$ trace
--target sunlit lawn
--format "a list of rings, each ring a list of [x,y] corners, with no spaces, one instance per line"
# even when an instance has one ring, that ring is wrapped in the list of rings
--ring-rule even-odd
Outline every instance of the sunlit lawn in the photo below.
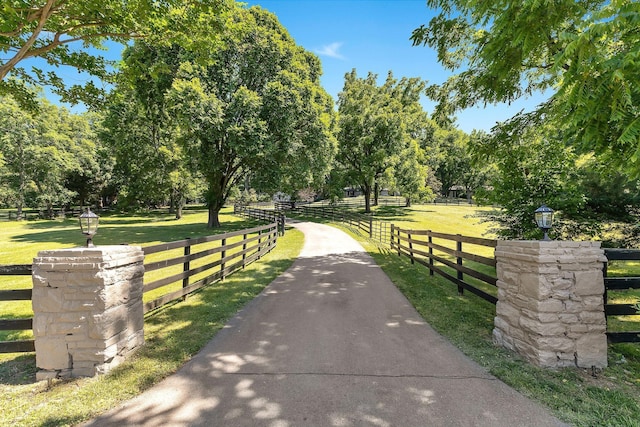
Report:
[[[232,215],[232,208],[226,208],[221,213],[222,229],[214,230],[206,228],[207,214],[206,209],[186,209],[181,220],[175,220],[175,215],[162,211],[146,213],[138,215],[101,214],[99,230],[94,239],[95,245],[116,245],[126,243],[131,245],[148,246],[159,243],[222,233],[255,226],[256,222],[243,219]],[[39,251],[84,246],[85,237],[80,233],[77,218],[70,218],[65,220],[4,221],[0,223],[0,264],[30,264]],[[27,318],[33,315],[30,301],[0,302],[0,318]],[[0,276],[0,289],[28,289],[32,287],[31,278],[27,276]],[[0,340],[28,339],[32,337],[31,331],[0,331]],[[180,286],[180,283],[145,294],[145,302]],[[164,257],[181,255],[181,249],[168,253],[150,256],[147,262]],[[168,275],[168,271],[152,272],[145,279],[146,283],[163,275]],[[214,242],[209,244],[201,245],[198,250],[219,246],[221,242]],[[176,266],[170,273],[180,272],[181,266]],[[197,266],[205,262],[201,260],[193,264]],[[200,275],[192,280],[198,280]]]
[[[297,256],[303,244],[303,234],[294,229],[289,229],[273,251],[259,261],[190,297],[186,301],[175,303],[145,317],[145,346],[132,358],[108,375],[47,384],[34,382],[35,362],[33,354],[0,354],[0,425],[32,426],[37,425],[73,425],[98,414],[139,393],[177,369],[206,343],[235,313],[289,266]],[[169,215],[157,214],[126,217],[105,215],[101,220],[101,227],[95,241],[97,245],[123,243],[144,245],[212,234],[212,230],[206,228],[206,211],[188,211],[182,220],[176,221]],[[16,237],[2,228],[4,245],[17,241],[21,251],[27,254],[15,259],[5,254],[2,263],[28,263],[38,250],[76,246],[85,242],[76,230],[75,221],[9,223]],[[253,227],[256,223],[232,216],[227,208],[222,219],[224,228],[216,233]],[[15,303],[0,303],[4,313],[15,310]],[[3,308],[1,304],[11,304],[12,309]],[[21,315],[30,311],[23,308]]]
[[[640,426],[640,344],[618,344],[610,346],[608,368],[594,376],[586,370],[572,369],[553,370],[538,368],[527,363],[511,352],[496,347],[492,341],[493,320],[495,315],[495,306],[469,293],[459,296],[454,284],[436,275],[430,276],[426,267],[411,264],[407,257],[399,257],[369,240],[361,238],[362,242],[397,286],[431,325],[471,357],[501,379],[521,392],[541,402],[555,412],[561,419],[577,426]],[[490,237],[485,234],[489,224],[478,224],[475,216],[476,208],[467,206],[440,206],[424,205],[403,211],[397,208],[382,208],[384,219],[409,229],[430,229],[434,231],[480,237]],[[616,330],[640,330],[640,316],[621,316],[609,319],[610,328]],[[634,273],[634,266],[626,266],[614,263],[613,273],[624,275]],[[628,291],[624,297],[620,294],[618,303],[630,297]]]

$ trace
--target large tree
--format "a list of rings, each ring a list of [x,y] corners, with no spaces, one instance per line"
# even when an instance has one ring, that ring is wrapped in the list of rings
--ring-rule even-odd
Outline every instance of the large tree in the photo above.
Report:
[[[425,117],[419,102],[425,83],[418,78],[403,78],[398,82],[390,72],[382,85],[378,87],[377,76],[370,72],[366,78],[359,78],[355,69],[345,75],[345,85],[339,96],[339,116],[337,137],[339,145],[339,150],[337,155],[338,167],[342,174],[344,183],[350,185],[359,185],[365,197],[365,212],[371,212],[370,199],[377,181],[386,173],[397,164],[399,155],[407,148],[411,139],[416,116]]]
[[[0,62],[0,95],[10,94],[22,104],[35,108],[37,103],[34,95],[24,83],[51,85],[68,100],[74,101],[86,94],[97,94],[101,89],[91,81],[83,88],[77,86],[66,88],[64,82],[52,71],[45,72],[41,67],[33,66],[30,71],[20,65],[26,60],[36,57],[44,59],[52,68],[62,65],[70,66],[100,78],[105,78],[108,73],[108,61],[96,51],[103,47],[104,41],[110,40],[124,44],[135,38],[146,38],[187,42],[197,32],[210,32],[213,21],[204,22],[198,18],[202,12],[217,13],[229,6],[229,0],[201,0],[193,1],[165,0],[160,2],[145,0],[116,1],[106,0],[69,1],[65,0],[17,0],[3,3],[0,9],[0,51],[2,55]]]
[[[17,208],[19,218],[24,206],[40,207],[45,209],[50,217],[53,213],[54,206],[64,206],[72,202],[77,197],[81,204],[90,199],[97,200],[99,191],[105,184],[105,172],[110,166],[99,161],[102,157],[98,155],[100,148],[94,131],[87,117],[72,114],[67,110],[42,101],[39,106],[40,113],[35,116],[22,110],[11,97],[2,97],[0,104],[0,152],[4,160],[3,164],[0,168],[0,186],[3,186],[3,202],[11,204]]]
[[[488,216],[499,225],[500,229],[495,231],[501,236],[508,238],[539,238],[539,232],[533,219],[535,209],[545,203],[557,211],[558,223],[553,230],[556,235],[564,238],[577,236],[581,233],[588,233],[588,224],[583,223],[581,227],[576,227],[575,219],[581,218],[585,205],[585,197],[579,185],[578,169],[576,163],[577,157],[572,149],[565,146],[561,138],[563,130],[541,123],[521,123],[523,119],[519,115],[516,119],[502,126],[491,136],[472,138],[470,142],[477,164],[485,165],[491,164],[496,168],[487,188],[479,194],[480,201],[502,207]]]
[[[435,48],[440,62],[448,69],[463,71],[447,80],[441,87],[431,87],[431,94],[439,100],[437,115],[440,119],[451,116],[455,111],[477,104],[508,102],[538,91],[548,91],[552,94],[549,102],[540,105],[534,115],[544,115],[546,121],[552,121],[567,132],[561,137],[588,151],[592,150],[608,155],[612,161],[640,174],[640,70],[637,63],[640,56],[640,3],[634,0],[557,0],[552,2],[533,0],[480,1],[473,0],[427,0],[429,6],[440,10],[440,14],[413,32],[412,38],[415,45],[422,44]]]
[[[238,8],[229,15],[223,30],[212,43],[216,44],[206,62],[184,61],[174,81],[170,97],[174,113],[180,124],[180,139],[187,153],[206,180],[206,200],[209,211],[208,226],[219,227],[218,214],[229,196],[232,189],[248,175],[260,177],[261,184],[266,187],[276,187],[279,181],[296,182],[303,188],[311,181],[318,181],[327,171],[333,152],[334,141],[330,131],[333,112],[330,98],[320,85],[321,68],[317,57],[298,46],[272,14],[258,7]],[[302,170],[298,163],[308,169]]]
[[[119,203],[123,205],[159,205],[170,201],[170,208],[180,219],[185,201],[198,195],[196,186],[201,183],[198,173],[192,165],[183,148],[178,142],[178,129],[176,120],[171,117],[167,104],[167,95],[171,87],[185,50],[177,46],[152,46],[146,41],[139,41],[125,50],[116,88],[110,96],[104,123],[105,131],[100,135],[111,149],[116,159],[115,171],[119,188]]]

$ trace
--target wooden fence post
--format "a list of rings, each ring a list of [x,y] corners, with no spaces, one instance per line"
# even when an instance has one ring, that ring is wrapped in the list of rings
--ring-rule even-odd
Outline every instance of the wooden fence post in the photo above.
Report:
[[[185,240],[188,240],[187,244],[184,248],[184,256],[187,257],[184,263],[183,264],[183,272],[187,274],[190,270],[190,260],[188,257],[191,253],[191,247],[189,243],[190,239],[188,236]],[[184,276],[182,283],[182,287],[185,288],[189,286],[189,276],[185,277]],[[185,301],[187,297],[186,294],[183,298],[183,301]]]
[[[257,259],[260,259],[261,257],[261,242],[262,230],[259,230],[258,233],[258,246],[257,251],[258,255]]]
[[[434,266],[433,255],[433,249],[432,245],[433,241],[431,230],[428,230],[427,233],[428,233],[429,253],[429,272],[430,276],[434,276],[433,264]]]
[[[226,249],[225,251],[226,243],[226,238],[221,239],[221,247],[223,248],[221,252],[221,281],[223,281],[225,277],[224,272],[225,268],[225,264],[224,259],[226,256]]]
[[[369,218],[369,234],[370,238],[373,238],[373,219],[371,218]]]
[[[462,266],[463,259],[462,258],[461,254],[462,250],[462,246],[461,235],[457,234],[458,239],[456,243],[456,249],[458,253],[457,256],[456,261],[457,265]],[[464,277],[462,271],[458,270],[457,272],[457,276],[458,280],[462,281]],[[459,295],[463,295],[464,291],[464,289],[462,286],[458,285],[458,291]]]
[[[411,261],[412,266],[415,263],[413,251],[413,245],[411,233],[407,233],[409,244],[409,249]]]
[[[246,255],[247,243],[246,243],[248,234],[247,236],[246,232],[244,235],[243,233],[243,241],[242,252],[243,250],[242,257],[242,268],[244,269],[246,265],[245,259],[246,261]]]

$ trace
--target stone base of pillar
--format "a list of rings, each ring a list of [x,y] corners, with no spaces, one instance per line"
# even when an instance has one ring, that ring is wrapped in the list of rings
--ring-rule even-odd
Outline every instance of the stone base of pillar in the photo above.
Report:
[[[499,241],[496,249],[498,298],[493,336],[495,343],[518,353],[533,364],[545,367],[562,367],[575,366],[585,368],[602,368],[607,366],[607,352],[606,321],[604,313],[604,282],[602,270],[606,257],[598,242],[534,241]]]
[[[34,332],[36,353],[37,379],[92,376],[107,372],[119,364],[144,343],[142,293],[144,269],[144,254],[138,246],[101,246],[93,248],[78,248],[40,252],[33,265],[33,288]]]

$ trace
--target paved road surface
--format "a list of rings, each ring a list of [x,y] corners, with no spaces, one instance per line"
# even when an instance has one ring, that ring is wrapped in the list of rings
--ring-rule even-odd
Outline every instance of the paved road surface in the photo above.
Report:
[[[85,425],[94,426],[138,425],[145,426],[400,426],[558,426],[562,424],[543,409],[493,377],[433,331],[422,319],[360,245],[344,233],[328,226],[310,223],[294,225],[305,233],[305,244],[299,259],[241,312],[197,355],[178,372],[147,392]]]

